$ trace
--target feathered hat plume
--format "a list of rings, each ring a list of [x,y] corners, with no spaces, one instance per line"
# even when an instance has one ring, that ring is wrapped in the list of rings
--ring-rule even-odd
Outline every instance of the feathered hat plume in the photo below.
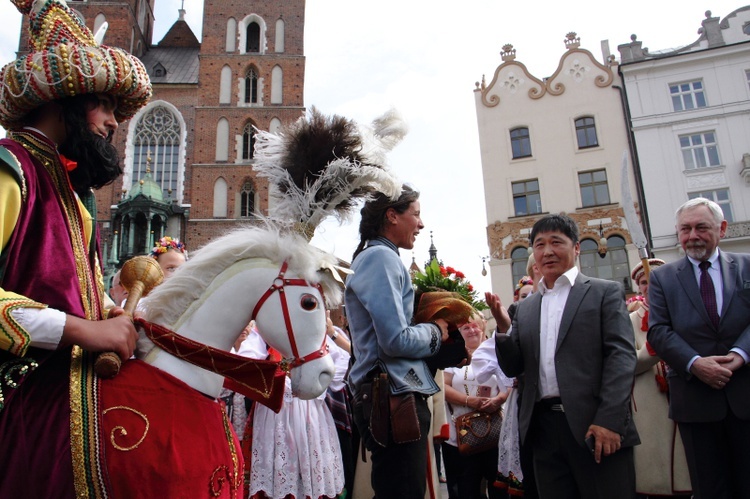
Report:
[[[402,140],[408,129],[399,114],[392,110],[374,121],[371,127],[365,127],[352,120],[337,115],[325,116],[313,107],[308,114],[292,124],[279,130],[277,134],[261,131],[256,134],[254,170],[262,177],[268,178],[273,187],[272,194],[274,201],[271,205],[270,218],[278,222],[302,225],[309,240],[319,223],[329,216],[334,216],[341,222],[348,220],[352,215],[358,201],[378,191],[394,198],[400,196],[401,182],[387,169],[386,154]]]

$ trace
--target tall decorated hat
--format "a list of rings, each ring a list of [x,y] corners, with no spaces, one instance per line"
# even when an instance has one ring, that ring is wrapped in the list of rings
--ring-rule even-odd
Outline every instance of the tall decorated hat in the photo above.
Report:
[[[69,8],[64,0],[11,0],[22,14],[29,15],[30,52],[2,68],[0,72],[0,125],[6,128],[16,128],[28,113],[46,102],[84,94],[109,94],[117,99],[116,117],[119,122],[130,119],[151,98],[151,84],[145,68],[139,59],[119,48],[100,45],[79,17]]]

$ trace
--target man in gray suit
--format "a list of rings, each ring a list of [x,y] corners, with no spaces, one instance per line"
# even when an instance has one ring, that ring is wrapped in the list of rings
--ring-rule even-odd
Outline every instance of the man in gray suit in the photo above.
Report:
[[[548,215],[537,221],[532,228],[531,241],[536,262],[543,276],[538,291],[519,304],[513,320],[511,334],[503,334],[507,326],[498,296],[487,293],[487,301],[499,325],[495,337],[498,362],[506,375],[514,377],[524,374],[520,383],[519,424],[522,442],[531,446],[538,490],[541,498],[634,498],[635,484],[632,446],[640,442],[630,414],[630,392],[633,381],[636,357],[632,328],[626,309],[624,292],[619,283],[583,276],[574,264],[579,253],[578,229],[574,221],[565,215]]]
[[[750,498],[750,481],[747,476],[750,471],[750,370],[747,366],[750,350],[750,255],[724,252],[718,249],[719,240],[724,237],[727,225],[719,204],[704,198],[696,198],[685,203],[676,212],[678,238],[687,257],[654,270],[649,283],[649,322],[648,343],[669,366],[670,417],[678,423],[684,444],[695,498]]]

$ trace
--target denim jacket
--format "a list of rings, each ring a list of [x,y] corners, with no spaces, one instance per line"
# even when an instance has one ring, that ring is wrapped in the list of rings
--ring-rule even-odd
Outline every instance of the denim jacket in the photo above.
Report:
[[[400,259],[397,247],[390,240],[380,237],[368,242],[368,247],[356,257],[352,265],[353,274],[347,278],[345,296],[346,312],[352,337],[354,363],[350,372],[349,383],[356,397],[362,382],[367,381],[367,374],[378,365],[388,372],[392,394],[412,392],[430,395],[440,391],[424,359],[437,353],[441,344],[441,330],[434,324],[428,323],[411,325],[413,313],[414,292],[408,271]]]

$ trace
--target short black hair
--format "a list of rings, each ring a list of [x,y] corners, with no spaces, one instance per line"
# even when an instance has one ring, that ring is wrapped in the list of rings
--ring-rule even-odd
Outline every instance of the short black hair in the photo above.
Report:
[[[530,243],[532,246],[538,233],[555,232],[561,232],[573,241],[573,245],[579,241],[578,228],[576,222],[566,215],[560,214],[551,214],[543,217],[536,221],[531,231],[530,238]]]

